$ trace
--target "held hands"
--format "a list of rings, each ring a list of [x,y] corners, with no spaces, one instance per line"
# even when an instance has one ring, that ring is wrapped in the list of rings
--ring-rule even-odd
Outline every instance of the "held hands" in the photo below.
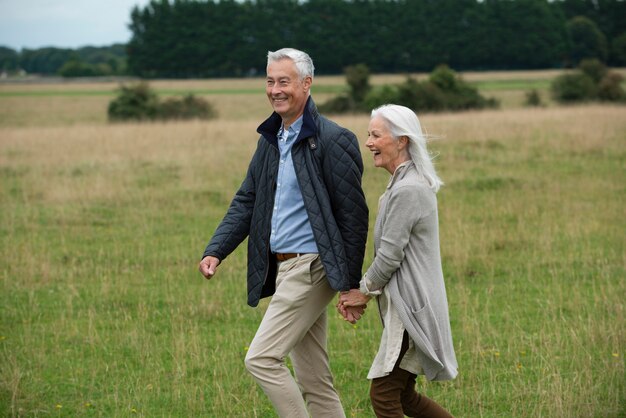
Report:
[[[371,297],[363,294],[357,289],[352,289],[349,291],[341,292],[337,306],[338,311],[344,318],[344,319],[354,325],[361,317],[364,313],[367,304]]]
[[[207,256],[203,258],[198,267],[201,274],[208,280],[209,280],[215,275],[217,267],[221,261],[217,258],[212,256]]]

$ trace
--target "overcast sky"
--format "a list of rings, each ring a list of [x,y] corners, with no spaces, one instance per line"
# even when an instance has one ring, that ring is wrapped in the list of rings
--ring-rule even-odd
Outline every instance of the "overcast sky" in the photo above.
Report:
[[[132,35],[127,27],[130,20],[130,13],[134,5],[144,7],[150,0],[0,0],[0,46],[5,46],[18,50],[25,48],[39,48],[49,46],[64,48],[76,48],[84,46],[105,46],[117,43],[127,43]]]

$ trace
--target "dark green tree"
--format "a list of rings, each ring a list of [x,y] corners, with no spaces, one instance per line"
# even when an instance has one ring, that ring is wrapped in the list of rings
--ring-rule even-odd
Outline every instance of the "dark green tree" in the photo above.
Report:
[[[18,52],[10,48],[4,46],[0,46],[0,71],[12,72],[18,70],[19,66],[19,57]]]
[[[259,74],[264,71],[267,51],[289,46],[305,50],[314,58],[317,74],[335,74],[356,63],[364,63],[373,73],[427,71],[443,63],[460,70],[479,69],[549,68],[563,66],[571,50],[567,19],[579,1],[582,11],[602,22],[603,28],[617,25],[608,13],[619,14],[624,1],[610,0],[375,0],[207,0],[202,2],[190,0],[152,0],[147,6],[132,9],[130,27],[133,35],[128,45],[128,66],[132,74],[144,77],[192,77],[241,76]],[[588,9],[590,2],[599,4],[595,10]]]
[[[608,55],[608,50],[606,37],[602,33],[594,22],[588,18],[583,16],[578,16],[571,19],[567,25],[570,35],[571,44],[570,57],[572,63],[576,64],[584,59],[591,58],[595,58],[605,62]]]
[[[20,67],[28,73],[42,74],[47,75],[57,74],[59,70],[67,61],[77,58],[76,52],[70,49],[51,48],[32,49],[23,49],[20,55]]]
[[[59,69],[58,74],[64,77],[70,78],[75,77],[91,77],[95,76],[102,75],[96,66],[77,60],[68,61]]]
[[[626,32],[613,39],[611,50],[612,63],[618,66],[626,66]]]

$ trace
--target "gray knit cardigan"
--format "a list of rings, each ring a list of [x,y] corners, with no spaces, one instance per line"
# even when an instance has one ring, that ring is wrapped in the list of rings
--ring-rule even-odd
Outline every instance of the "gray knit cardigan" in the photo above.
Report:
[[[388,292],[407,332],[415,344],[420,364],[428,380],[450,380],[456,377],[458,367],[453,345],[449,319],[447,298],[440,258],[437,203],[436,195],[420,178],[413,162],[409,161],[398,167],[379,203],[379,209],[374,232],[375,259],[364,276],[371,290],[383,288]]]

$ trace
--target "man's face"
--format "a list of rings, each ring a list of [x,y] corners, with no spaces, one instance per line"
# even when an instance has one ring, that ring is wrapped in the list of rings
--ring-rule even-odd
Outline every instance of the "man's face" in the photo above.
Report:
[[[267,68],[266,93],[274,111],[282,117],[284,123],[289,125],[295,121],[303,112],[309,93],[310,88],[312,81],[311,77],[307,77],[303,80],[300,79],[294,62],[290,59],[283,59],[269,64]]]

